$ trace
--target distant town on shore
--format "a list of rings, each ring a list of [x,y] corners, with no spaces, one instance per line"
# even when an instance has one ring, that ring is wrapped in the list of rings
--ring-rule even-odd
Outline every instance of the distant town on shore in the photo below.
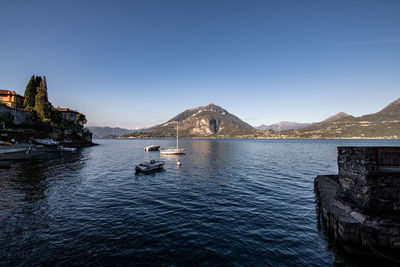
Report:
[[[253,127],[221,107],[211,104],[187,110],[181,113],[164,123],[150,128],[138,130],[132,130],[114,127],[87,126],[93,133],[93,138],[171,138],[175,137],[175,122],[179,122],[179,128],[180,136],[184,138],[260,138],[283,139],[296,139],[300,138],[309,139],[399,139],[400,135],[400,98],[391,103],[383,109],[375,113],[366,115],[359,117],[355,117],[342,112],[332,116],[320,122],[312,123],[307,123],[283,122],[271,125],[262,125],[258,127]]]

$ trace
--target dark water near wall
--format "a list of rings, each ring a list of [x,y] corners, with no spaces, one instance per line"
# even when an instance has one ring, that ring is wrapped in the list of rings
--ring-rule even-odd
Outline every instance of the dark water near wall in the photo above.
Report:
[[[316,175],[337,173],[336,146],[341,145],[400,145],[399,141],[313,140],[183,140],[179,143],[187,150],[187,155],[179,157],[182,167],[176,167],[177,157],[162,157],[166,162],[165,171],[149,175],[134,176],[134,165],[144,160],[161,158],[158,152],[144,152],[143,148],[150,144],[159,144],[166,147],[173,145],[174,140],[98,140],[101,146],[84,149],[76,155],[16,163],[17,171],[0,171],[0,265],[112,265],[213,265],[328,266],[346,264],[358,265],[364,264],[355,259],[345,256],[326,240],[317,223],[313,182]]]

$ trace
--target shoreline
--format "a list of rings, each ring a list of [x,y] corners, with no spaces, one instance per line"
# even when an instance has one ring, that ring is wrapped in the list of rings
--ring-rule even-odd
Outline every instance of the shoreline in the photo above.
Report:
[[[180,137],[180,139],[195,140],[216,140],[221,139],[238,140],[242,139],[249,140],[400,140],[400,138],[377,137],[351,137],[329,138],[276,138],[272,137],[264,138],[234,137],[216,137],[212,138],[208,137]],[[165,139],[167,140],[171,139],[171,140],[176,138],[174,137],[122,137],[119,137],[115,138],[99,138],[96,140],[122,140],[141,139],[145,140],[158,139]]]
[[[20,144],[15,144],[11,146],[0,146],[0,162],[27,160],[39,157],[45,155],[64,153],[73,153],[75,152],[65,151],[56,147],[39,145],[35,144],[27,143],[18,143]],[[73,147],[78,149],[86,147],[97,146],[98,144],[91,142],[61,142],[60,145],[62,147]],[[6,164],[0,165],[0,169],[4,169],[3,166],[4,165],[6,169],[9,166]],[[56,153],[50,153],[52,152],[58,152]]]

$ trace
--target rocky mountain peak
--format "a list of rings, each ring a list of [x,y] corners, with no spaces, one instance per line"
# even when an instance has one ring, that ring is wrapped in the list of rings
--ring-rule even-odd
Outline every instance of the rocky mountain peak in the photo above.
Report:
[[[184,136],[200,136],[223,135],[234,135],[249,134],[254,132],[254,128],[226,110],[212,103],[205,106],[201,106],[196,108],[186,110],[165,123],[151,128],[151,131],[156,133],[167,132],[174,133],[173,128],[177,126],[174,122],[179,122],[180,133]]]
[[[212,103],[211,103],[206,106],[202,107],[201,108],[202,111],[206,111],[222,113],[229,113],[226,110],[219,106]]]
[[[208,108],[221,109],[223,109],[221,107],[212,103],[211,103],[206,106],[204,107]]]
[[[323,120],[322,123],[336,121],[343,118],[350,116],[350,115],[347,114],[343,112],[340,112],[336,114],[327,118],[328,119]]]

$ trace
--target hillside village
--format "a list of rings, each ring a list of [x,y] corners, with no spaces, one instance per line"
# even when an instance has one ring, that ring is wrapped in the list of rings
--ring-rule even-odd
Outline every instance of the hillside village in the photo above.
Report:
[[[48,98],[46,77],[36,76],[33,75],[27,85],[23,96],[12,90],[0,89],[0,140],[8,142],[28,142],[35,138],[47,138],[66,143],[73,143],[76,145],[91,145],[92,134],[89,130],[84,128],[86,121],[85,115],[75,110],[64,107],[54,107]]]

